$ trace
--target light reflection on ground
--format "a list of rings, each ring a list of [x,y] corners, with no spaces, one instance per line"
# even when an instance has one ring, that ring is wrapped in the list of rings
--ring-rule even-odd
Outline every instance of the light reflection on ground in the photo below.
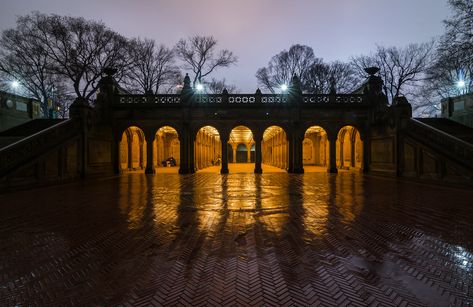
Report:
[[[187,175],[164,174],[148,175],[134,173],[117,177],[17,193],[0,195],[0,305],[111,305],[121,303],[136,305],[237,305],[262,304],[314,305],[317,301],[330,305],[361,305],[377,303],[384,305],[459,305],[473,302],[473,225],[472,191],[417,184],[348,173],[334,175],[323,173],[296,175],[280,173],[218,175],[210,173]]]

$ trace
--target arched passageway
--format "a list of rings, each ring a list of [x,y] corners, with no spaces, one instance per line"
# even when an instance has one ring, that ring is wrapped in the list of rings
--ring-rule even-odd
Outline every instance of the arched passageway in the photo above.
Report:
[[[318,126],[311,126],[306,130],[303,141],[302,146],[304,172],[326,172],[329,166],[330,160],[329,146],[329,142],[326,131],[322,127]]]
[[[355,127],[351,126],[344,126],[339,130],[338,134],[336,147],[337,153],[336,157],[337,165],[338,169],[343,170],[354,170],[358,171],[362,170],[363,166],[363,143],[359,131]]]
[[[288,146],[287,136],[283,128],[276,126],[270,126],[265,130],[263,134],[262,146],[262,158],[263,168],[265,172],[269,171],[274,170],[272,167],[278,168],[284,170],[288,169]]]
[[[120,172],[144,171],[146,164],[146,141],[144,133],[141,129],[135,126],[130,126],[123,132],[122,137],[120,141],[119,148],[119,168]]]
[[[153,143],[153,165],[156,172],[177,173],[179,168],[180,162],[180,145],[179,136],[177,132],[173,127],[168,126],[164,126],[156,131],[155,136]]]
[[[195,154],[194,155],[195,163],[195,167],[197,171],[202,170],[213,167],[215,168],[214,172],[219,172],[221,163],[221,149],[222,149],[220,137],[218,130],[214,127],[210,126],[204,126],[197,132],[194,147]]]
[[[230,145],[228,148],[228,152],[229,172],[254,172],[255,154],[253,134],[251,130],[245,126],[237,126],[231,130],[228,143]]]

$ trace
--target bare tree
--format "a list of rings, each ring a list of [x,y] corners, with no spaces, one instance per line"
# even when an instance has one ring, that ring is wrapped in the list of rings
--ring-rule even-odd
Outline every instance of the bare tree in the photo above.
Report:
[[[380,68],[380,74],[385,83],[385,91],[391,103],[394,97],[402,95],[409,96],[413,90],[425,80],[425,74],[429,68],[431,61],[432,51],[434,42],[419,44],[411,44],[403,48],[378,46],[376,52],[370,55],[354,57],[352,60],[355,69],[360,76],[367,77],[364,68],[375,66]]]
[[[446,29],[437,46],[434,63],[428,74],[427,89],[435,94],[440,98],[455,96],[461,94],[470,93],[473,89],[473,57],[471,51],[473,47],[473,1],[469,0],[449,0],[449,4],[452,9],[453,14],[449,19],[445,21]]]
[[[5,30],[2,34],[0,41],[0,67],[3,77],[19,83],[22,90],[20,94],[36,98],[40,103],[41,109],[43,116],[47,117],[51,114],[50,110],[53,106],[61,108],[60,101],[54,99],[63,87],[63,83],[53,71],[53,64],[41,42],[33,39],[28,39],[32,34],[32,29],[29,23],[23,18],[19,18],[17,22],[16,28]],[[55,102],[51,103],[52,99]]]
[[[304,45],[299,45],[297,44],[290,47],[289,50],[284,50],[272,57],[267,66],[259,69],[256,73],[256,78],[261,89],[274,93],[283,84],[289,84],[293,76],[296,75],[300,77],[302,84],[306,84],[304,79],[308,74],[308,72],[314,64],[323,62],[322,60],[315,57],[313,50],[311,47]]]
[[[155,41],[147,39],[143,40],[139,39],[132,39],[129,44],[130,60],[131,65],[125,74],[123,82],[129,91],[139,93],[150,93],[157,94],[161,92],[167,92],[170,86],[175,86],[176,75],[180,75],[179,69],[175,64],[175,56],[173,50],[162,45],[157,45]]]
[[[36,12],[19,18],[19,22],[24,23],[30,32],[24,39],[30,41],[34,41],[41,46],[52,62],[55,74],[68,78],[77,97],[88,100],[94,95],[98,88],[98,82],[102,75],[103,69],[107,67],[114,67],[121,73],[129,64],[127,57],[127,40],[122,36],[111,30],[102,23],[81,18],[47,15]]]
[[[212,78],[210,82],[207,82],[205,87],[208,93],[213,94],[221,94],[225,89],[228,93],[232,94],[237,92],[237,89],[235,85],[233,85],[227,84],[225,79],[219,80]]]
[[[455,58],[463,64],[471,65],[473,61],[473,56],[471,50],[473,50],[473,0],[449,0],[448,2],[452,10],[453,14],[450,18],[444,21],[446,26],[446,31],[442,37],[439,48],[440,52]]]
[[[283,84],[289,84],[293,76],[296,75],[300,78],[303,92],[317,94],[327,93],[331,90],[343,92],[347,92],[356,87],[359,80],[350,65],[342,62],[324,63],[323,59],[315,57],[312,47],[303,45],[293,45],[288,50],[284,50],[278,54],[272,57],[267,66],[259,69],[256,74],[259,86],[264,90],[274,93]]]
[[[198,82],[202,82],[202,79],[208,76],[218,68],[223,67],[227,67],[237,62],[237,57],[229,50],[225,49],[218,51],[216,50],[217,40],[212,36],[197,36],[199,35],[190,37],[187,39],[182,39],[176,44],[175,48],[176,54],[184,63],[183,68],[187,70],[192,70],[194,74],[193,84],[195,85]]]

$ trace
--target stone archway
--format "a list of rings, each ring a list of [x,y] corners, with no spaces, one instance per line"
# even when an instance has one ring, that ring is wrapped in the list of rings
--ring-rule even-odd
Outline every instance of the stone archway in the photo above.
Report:
[[[195,160],[194,164],[197,171],[207,169],[211,171],[219,172],[219,167],[221,164],[221,159],[222,155],[221,150],[221,144],[220,135],[218,131],[215,127],[211,126],[204,126],[198,130],[194,143],[194,160]],[[215,166],[215,169],[211,168]]]
[[[344,126],[338,132],[336,149],[337,153],[336,156],[338,169],[343,170],[352,170],[359,171],[363,169],[363,142],[360,133],[356,127],[350,126]]]
[[[287,136],[285,130],[279,126],[274,125],[269,127],[265,130],[263,134],[263,138],[261,146],[262,150],[262,158],[263,168],[269,168],[265,166],[275,167],[283,170],[287,170],[289,166],[288,159],[288,145]]]
[[[180,162],[180,144],[178,132],[177,133],[176,129],[170,126],[163,126],[156,131],[155,136],[153,143],[153,166],[158,173],[162,172],[169,173],[177,173],[179,168]]]
[[[228,143],[231,147],[231,154],[230,151],[230,146],[228,149],[228,156],[229,168],[230,172],[254,172],[254,167],[255,160],[254,149],[253,152],[253,159],[252,156],[252,152],[251,148],[255,143],[252,130],[245,126],[240,126],[235,127],[231,130]]]
[[[311,126],[305,131],[304,138],[302,144],[302,155],[304,170],[306,172],[326,172],[329,165],[329,143],[327,133],[323,127],[319,126]]]
[[[119,168],[120,172],[141,171],[145,170],[146,164],[146,142],[145,135],[142,129],[135,126],[131,126],[126,128],[122,134],[122,137],[119,144]]]

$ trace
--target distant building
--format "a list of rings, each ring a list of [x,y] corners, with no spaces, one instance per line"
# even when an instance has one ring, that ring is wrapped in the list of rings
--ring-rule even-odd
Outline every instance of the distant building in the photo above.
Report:
[[[24,97],[1,91],[0,92],[0,132],[10,128],[26,122],[36,118],[40,117],[40,102],[34,99]]]
[[[473,93],[442,99],[441,103],[442,107],[442,117],[450,119],[470,127],[473,127]]]

